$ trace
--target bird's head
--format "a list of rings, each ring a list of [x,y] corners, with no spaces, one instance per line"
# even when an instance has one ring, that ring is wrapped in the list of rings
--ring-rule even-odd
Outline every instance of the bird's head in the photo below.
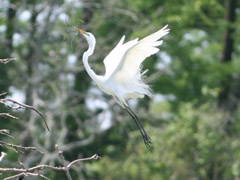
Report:
[[[95,46],[96,41],[94,35],[92,33],[88,32],[85,31],[76,26],[76,28],[75,26],[76,31],[80,32],[86,39],[88,42],[90,47],[93,46]]]

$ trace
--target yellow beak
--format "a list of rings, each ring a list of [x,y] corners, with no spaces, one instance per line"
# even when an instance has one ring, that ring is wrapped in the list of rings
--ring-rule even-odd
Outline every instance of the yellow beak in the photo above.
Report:
[[[76,31],[81,32],[79,33],[85,34],[86,32],[78,27],[75,27]]]

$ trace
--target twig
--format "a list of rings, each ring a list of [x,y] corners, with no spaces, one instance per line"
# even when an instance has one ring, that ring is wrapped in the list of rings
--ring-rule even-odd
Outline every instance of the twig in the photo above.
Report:
[[[93,160],[97,160],[101,158],[101,157],[96,154],[93,155],[93,156],[86,158],[78,159],[73,161],[67,165],[67,168],[69,168],[76,163],[84,161]]]
[[[47,180],[51,180],[45,176],[38,173],[33,173],[27,172],[29,173],[22,173],[12,176],[5,178],[4,179],[4,180],[8,180],[18,178],[18,180],[21,176],[22,178],[20,179],[24,179],[24,177],[31,176],[36,177],[40,177]]]
[[[0,129],[0,134],[7,136],[13,139],[14,137],[8,134],[11,132],[7,129]]]
[[[7,129],[0,129],[0,134],[9,134],[11,132]]]
[[[8,180],[17,178],[17,180],[23,180],[26,176],[26,174],[25,173],[21,173],[16,175],[14,175],[6,178],[3,180]]]
[[[1,152],[0,161],[1,163],[2,159],[6,156],[6,153],[5,152]]]
[[[5,59],[0,59],[0,63],[6,64],[6,63],[16,60],[16,58],[7,58]]]
[[[61,171],[63,171],[66,167],[69,168],[74,164],[76,164],[72,162],[78,162],[90,160],[95,160],[101,158],[96,154],[88,158],[76,159],[78,160],[73,161],[70,163],[65,167],[59,166],[61,167],[57,167],[50,165],[38,165],[27,169],[19,168],[0,168],[0,172],[31,172],[36,170],[40,170],[45,168]]]
[[[0,117],[8,117],[14,119],[18,119],[18,118],[8,113],[0,113]]]
[[[14,149],[18,152],[28,151],[28,150],[32,151],[36,151],[42,153],[42,154],[44,153],[35,147],[26,147],[18,145],[16,145],[8,143],[1,141],[0,142],[0,146],[5,146],[6,148],[6,146],[10,147]]]
[[[6,95],[7,93],[6,92],[2,92],[1,94],[0,92],[0,96]]]
[[[15,172],[19,173],[19,174],[3,179],[5,180],[9,180],[18,177],[22,175],[29,176],[36,176],[44,178],[48,180],[49,180],[48,178],[42,175],[37,173],[33,173],[34,171],[38,171],[44,169],[50,169],[60,171],[65,171],[65,173],[67,168],[69,170],[75,163],[83,161],[94,160],[100,159],[100,157],[96,154],[93,155],[93,156],[86,158],[78,159],[71,162],[66,166],[58,167],[53,166],[49,165],[38,165],[27,169],[21,168],[0,168],[0,172]]]
[[[0,103],[6,104],[3,102],[11,102],[18,105],[22,107],[24,107],[28,109],[30,109],[34,111],[40,115],[40,116],[43,120],[45,125],[49,132],[50,132],[50,129],[43,115],[42,114],[42,113],[32,106],[24,104],[14,100],[10,99],[6,98],[8,99],[0,99]]]
[[[66,167],[65,159],[64,158],[62,153],[64,152],[60,150],[57,144],[56,143],[55,147],[58,152],[59,156],[61,160],[65,170],[64,170],[68,180],[72,180],[69,170],[70,169]]]

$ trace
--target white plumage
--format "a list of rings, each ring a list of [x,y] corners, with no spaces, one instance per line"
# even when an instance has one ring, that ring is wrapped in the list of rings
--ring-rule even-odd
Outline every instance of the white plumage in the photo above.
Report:
[[[76,26],[76,30],[82,33],[86,39],[89,45],[89,49],[84,53],[83,58],[83,62],[86,69],[90,77],[94,80],[101,90],[108,94],[113,96],[119,105],[126,109],[135,121],[138,126],[141,133],[143,137],[144,141],[147,146],[151,143],[150,139],[137,117],[127,104],[127,100],[131,98],[142,98],[146,95],[150,96],[151,94],[149,86],[145,84],[142,80],[142,75],[145,74],[141,72],[141,65],[144,60],[151,55],[155,54],[160,50],[156,47],[162,45],[162,40],[160,40],[162,37],[169,33],[169,29],[166,26],[154,33],[140,40],[136,39],[125,43],[124,44],[125,36],[123,36],[117,45],[108,55],[104,60],[105,70],[105,76],[100,76],[95,74],[90,67],[88,63],[88,57],[91,56],[94,50],[96,41],[94,36],[90,33],[82,30],[77,27]]]

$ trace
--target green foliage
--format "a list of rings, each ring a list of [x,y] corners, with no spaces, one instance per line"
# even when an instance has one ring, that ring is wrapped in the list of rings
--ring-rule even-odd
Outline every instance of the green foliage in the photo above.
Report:
[[[116,154],[112,159],[104,155],[101,161],[92,163],[87,165],[91,179],[150,179],[179,179],[210,179],[214,178],[221,179],[233,179],[239,176],[239,172],[236,167],[240,166],[238,160],[240,157],[239,148],[240,144],[238,140],[240,134],[238,133],[231,136],[226,131],[226,126],[225,121],[230,115],[219,111],[213,104],[206,104],[196,109],[189,103],[182,103],[178,115],[175,115],[160,126],[150,127],[146,127],[151,136],[154,143],[152,149],[145,149],[143,143],[133,143],[139,135],[134,130],[130,135],[131,140],[121,156]],[[237,116],[232,125],[239,133],[239,116]]]
[[[0,135],[1,140],[23,145],[40,147],[46,154],[42,155],[32,152],[19,155],[10,149],[0,149],[8,153],[1,166],[7,167],[11,164],[15,165],[19,157],[27,167],[42,163],[60,166],[61,162],[56,154],[55,143],[64,149],[64,156],[68,162],[78,158],[91,156],[96,153],[102,157],[99,161],[84,162],[75,165],[71,172],[73,179],[93,179],[120,180],[124,179],[155,180],[176,179],[180,180],[191,179],[240,179],[239,161],[240,111],[239,104],[240,90],[240,69],[239,52],[240,32],[239,12],[235,21],[232,25],[224,20],[225,2],[218,0],[163,0],[150,0],[146,1],[132,0],[117,1],[109,0],[73,1],[33,1],[14,4],[16,15],[12,20],[7,15],[8,5],[7,0],[0,3],[0,50],[0,58],[14,57],[18,60],[4,65],[0,63],[0,92],[7,91],[12,87],[22,92],[23,99],[40,110],[44,115],[51,128],[51,133],[46,133],[40,118],[36,114],[29,111],[12,112],[9,108],[1,106],[1,112],[10,112],[19,117],[20,120],[0,119],[1,128],[7,128],[11,130],[14,140],[4,138]],[[168,23],[171,30],[169,34],[163,38],[163,42],[158,55],[149,57],[144,63],[143,70],[148,69],[145,80],[152,88],[155,96],[151,99],[146,97],[133,103],[133,108],[143,123],[153,142],[152,148],[148,149],[144,146],[141,136],[134,123],[125,111],[114,104],[112,97],[101,94],[84,69],[81,58],[83,53],[87,48],[86,40],[74,31],[74,26],[78,25],[96,36],[97,42],[95,51],[89,62],[92,68],[99,74],[104,74],[103,60],[124,34],[127,41],[138,37],[141,38],[158,30]],[[224,32],[230,26],[234,28],[234,50],[232,60],[227,63],[221,63]],[[222,91],[228,87],[228,98],[235,104],[235,108],[230,112],[218,106],[218,99]],[[50,179],[65,179],[65,173],[48,170],[43,173]],[[107,128],[101,128],[101,122],[106,122],[108,112],[110,116]],[[21,18],[23,13],[30,13],[29,18]],[[13,37],[11,52],[8,44]],[[11,175],[5,173],[0,179]]]

